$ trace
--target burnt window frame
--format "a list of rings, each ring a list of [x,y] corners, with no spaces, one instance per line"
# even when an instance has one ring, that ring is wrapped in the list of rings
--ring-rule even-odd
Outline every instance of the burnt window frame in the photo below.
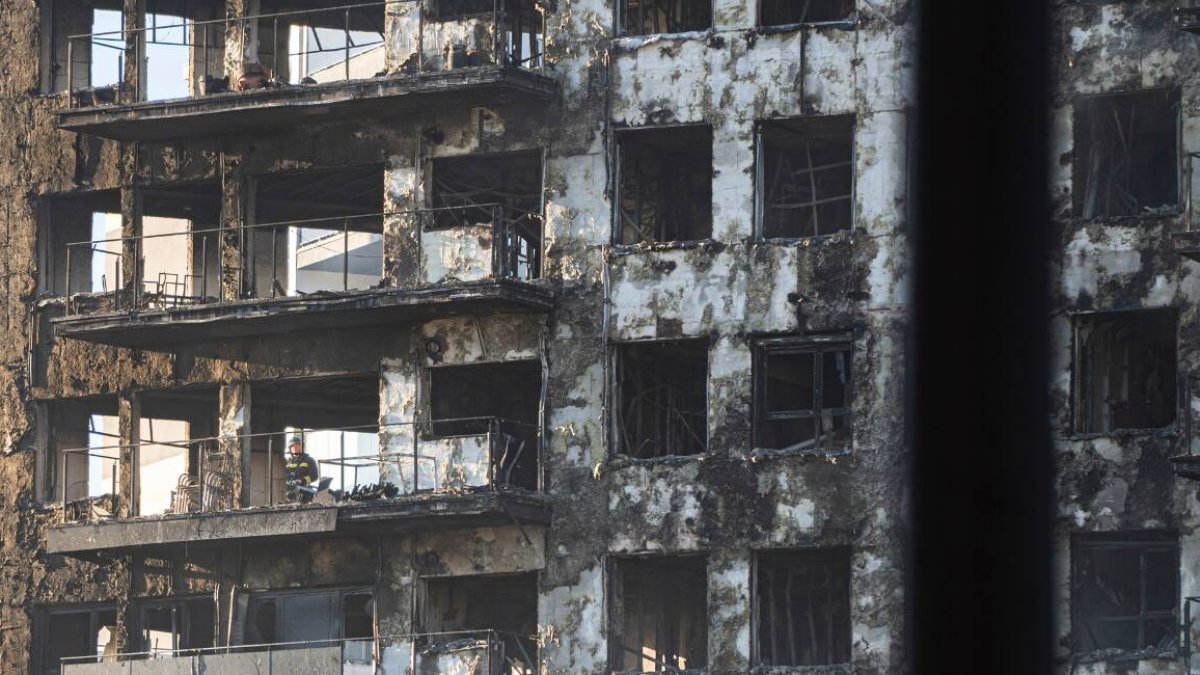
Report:
[[[1072,100],[1071,119],[1072,130],[1071,135],[1071,195],[1070,212],[1072,217],[1083,221],[1175,216],[1183,212],[1188,195],[1191,191],[1185,164],[1187,154],[1184,149],[1182,102],[1182,87],[1178,85],[1154,87],[1141,89],[1110,91],[1077,96]],[[1123,214],[1096,213],[1085,217],[1083,203],[1088,182],[1079,167],[1087,159],[1082,157],[1079,139],[1081,131],[1080,116],[1084,105],[1095,105],[1101,100],[1152,95],[1158,94],[1172,98],[1171,104],[1175,146],[1174,159],[1175,197],[1172,210],[1159,212]]]
[[[1069,407],[1069,435],[1075,437],[1088,437],[1153,433],[1163,429],[1174,429],[1180,422],[1180,405],[1184,402],[1179,385],[1181,373],[1180,363],[1179,312],[1176,307],[1155,307],[1151,308],[1125,309],[1074,313],[1069,316],[1071,324]],[[1106,430],[1096,430],[1095,424],[1089,429],[1084,429],[1084,384],[1082,380],[1084,348],[1080,334],[1081,322],[1107,318],[1130,318],[1150,313],[1167,315],[1174,326],[1173,336],[1174,370],[1170,390],[1174,392],[1174,404],[1168,407],[1172,417],[1166,424],[1156,427],[1134,426],[1127,427],[1116,426]]]
[[[698,243],[713,241],[715,232],[714,214],[712,201],[715,153],[714,149],[715,137],[713,126],[706,122],[664,125],[655,125],[619,128],[613,132],[610,147],[610,173],[612,177],[612,211],[610,221],[611,236],[609,241],[616,249],[627,249],[638,246],[662,247],[672,245],[678,247],[694,246]],[[641,240],[629,243],[623,242],[622,234],[624,230],[622,211],[624,173],[623,168],[625,151],[622,146],[625,138],[647,135],[657,132],[669,132],[681,129],[705,129],[708,133],[708,233],[706,237],[698,239],[659,239]]]
[[[754,231],[756,240],[767,242],[786,242],[837,236],[842,233],[855,231],[857,223],[856,202],[857,182],[857,149],[856,140],[859,128],[859,117],[852,113],[812,116],[799,116],[757,120],[755,124],[754,163]],[[764,129],[771,126],[784,127],[788,125],[835,124],[848,120],[850,155],[849,159],[850,179],[849,193],[844,199],[849,200],[849,221],[846,226],[829,233],[793,236],[768,236],[766,232],[767,216],[767,191],[766,186],[767,168],[766,147]],[[817,202],[834,200],[827,198],[809,203],[808,208],[814,208]],[[833,134],[812,134],[819,137]],[[805,131],[796,133],[809,134]]]
[[[354,585],[326,587],[277,589],[260,591],[251,591],[248,595],[241,619],[241,634],[236,636],[241,644],[257,644],[246,643],[254,608],[268,601],[273,602],[281,598],[294,597],[309,595],[333,595],[334,610],[332,617],[337,623],[338,637],[312,641],[316,643],[352,640],[365,640],[369,638],[346,638],[344,617],[346,597],[361,594],[369,595],[372,603],[372,633],[376,631],[375,621],[377,614],[377,589],[372,586]],[[279,627],[279,614],[281,608],[277,603],[274,608],[276,616],[274,641],[264,644],[280,644]],[[294,644],[302,648],[306,643],[283,642],[282,644]],[[378,635],[374,634],[370,639],[377,639]]]
[[[711,563],[709,551],[682,551],[662,554],[620,554],[607,556],[605,566],[605,603],[606,617],[605,624],[610,638],[607,651],[607,672],[615,674],[626,673],[698,673],[708,672],[712,644],[708,634],[708,616],[711,605],[709,595],[711,585],[709,577]],[[705,614],[700,620],[704,626],[702,632],[704,639],[704,664],[697,667],[690,667],[685,670],[676,670],[669,668],[653,671],[629,671],[619,667],[623,660],[622,642],[626,617],[624,601],[625,597],[622,578],[622,567],[627,564],[664,563],[671,561],[697,561],[703,567],[703,603]]]
[[[162,598],[144,598],[130,602],[129,613],[131,620],[127,638],[128,644],[133,645],[135,652],[148,652],[152,650],[144,642],[143,634],[146,626],[146,612],[157,609],[170,609],[183,618],[179,623],[179,635],[182,640],[192,641],[193,624],[190,612],[186,609],[189,605],[206,602],[210,604],[215,621],[219,615],[212,594],[203,595],[177,596]],[[196,652],[203,649],[217,646],[218,635],[216,623],[209,627],[213,634],[213,644],[203,647],[180,647],[176,649],[160,651],[177,651],[187,653]]]
[[[70,614],[89,613],[90,629],[89,635],[95,636],[101,626],[106,625],[99,622],[101,613],[106,612],[118,613],[118,605],[114,602],[101,602],[58,606],[44,606],[36,610],[33,618],[32,635],[31,673],[39,675],[59,675],[61,671],[61,664],[48,664],[46,650],[50,640],[55,638],[49,634],[49,622],[53,616]],[[97,663],[100,657],[95,656]]]
[[[752,444],[754,450],[771,453],[842,454],[850,452],[853,446],[854,370],[854,342],[852,333],[840,332],[820,335],[760,337],[754,340],[752,350],[753,413],[752,420]],[[767,407],[768,356],[775,354],[820,354],[843,351],[847,353],[847,379],[844,406],[832,410],[834,414],[845,415],[846,443],[843,447],[829,448],[824,440],[829,434],[816,434],[812,448],[796,448],[792,446],[777,449],[767,448],[762,445],[762,426],[769,421],[810,418],[819,421],[821,408],[821,371],[824,359],[814,358],[814,378],[813,407],[811,411],[796,410],[768,412]]]
[[[1070,536],[1070,570],[1069,574],[1071,649],[1077,655],[1116,649],[1126,653],[1165,649],[1152,645],[1144,645],[1146,622],[1166,620],[1178,626],[1181,603],[1185,602],[1182,597],[1181,546],[1178,532],[1171,530],[1144,530],[1106,533],[1075,533]],[[1083,552],[1105,550],[1136,550],[1139,555],[1138,591],[1139,595],[1139,612],[1135,615],[1101,617],[1094,619],[1084,618],[1079,604],[1082,599],[1077,591],[1082,584],[1080,577]],[[1172,554],[1174,576],[1172,580],[1175,603],[1171,610],[1146,610],[1147,584],[1146,554],[1165,553]],[[1098,620],[1117,621],[1138,621],[1138,647],[1133,651],[1118,647],[1086,646],[1084,641],[1086,636],[1085,625]],[[1177,642],[1173,650],[1178,650],[1182,647]]]
[[[751,564],[751,663],[753,667],[770,669],[777,668],[833,667],[851,664],[853,656],[853,590],[854,586],[853,565],[853,547],[848,545],[816,546],[761,549],[752,551]],[[846,621],[845,625],[836,627],[843,628],[847,652],[847,660],[827,663],[807,663],[777,664],[765,663],[762,654],[762,639],[761,614],[765,609],[760,599],[761,577],[763,558],[772,556],[787,556],[808,557],[837,566],[839,572],[845,572],[845,604],[843,608]]]
[[[680,337],[622,341],[611,344],[608,357],[610,366],[609,388],[612,411],[609,423],[610,437],[609,460],[622,457],[634,461],[649,462],[668,460],[673,458],[702,457],[709,453],[712,439],[708,427],[710,420],[710,398],[709,385],[711,373],[711,360],[714,341],[710,335],[695,337],[682,336]],[[622,403],[621,375],[623,359],[627,358],[623,353],[628,349],[651,345],[662,345],[674,342],[692,342],[698,345],[702,340],[707,346],[705,352],[704,431],[703,448],[700,452],[684,454],[673,453],[642,457],[626,453],[621,433],[623,416],[621,409]]]
[[[716,0],[707,0],[709,8],[709,17],[708,26],[701,28],[697,28],[679,31],[668,31],[657,33],[630,32],[627,28],[628,0],[614,0],[613,22],[614,20],[613,35],[618,38],[631,37],[642,37],[654,35],[662,35],[666,36],[677,35],[685,35],[689,33],[713,31],[716,27]]]
[[[770,31],[783,31],[795,28],[812,26],[817,27],[828,26],[852,28],[857,26],[858,18],[857,2],[850,0],[850,11],[845,17],[838,19],[806,20],[784,23],[765,23],[762,18],[764,14],[763,7],[765,0],[758,0],[755,4],[756,11],[755,28],[766,29]]]

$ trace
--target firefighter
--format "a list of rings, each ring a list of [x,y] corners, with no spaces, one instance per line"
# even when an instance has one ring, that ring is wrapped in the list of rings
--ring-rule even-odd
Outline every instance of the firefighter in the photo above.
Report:
[[[288,492],[289,499],[293,501],[299,500],[307,502],[312,500],[312,494],[307,491],[295,489],[300,486],[306,486],[317,483],[319,478],[319,467],[317,462],[309,455],[303,451],[303,443],[301,437],[297,435],[292,437],[288,444],[288,457],[286,465]]]

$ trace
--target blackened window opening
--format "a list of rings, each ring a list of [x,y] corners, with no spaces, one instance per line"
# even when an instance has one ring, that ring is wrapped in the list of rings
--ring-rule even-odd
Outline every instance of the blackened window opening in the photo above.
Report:
[[[703,453],[707,446],[707,383],[709,342],[706,338],[623,344],[618,347],[616,388],[619,407],[617,419],[618,453],[637,458],[653,458],[674,455],[690,455]]]
[[[643,35],[659,33],[674,33],[709,29],[713,26],[712,0],[623,0],[620,6],[621,28],[623,33],[629,35]]]
[[[37,646],[34,671],[44,675],[61,675],[61,658],[114,655],[118,653],[117,613],[115,607],[97,606],[92,608],[48,612],[37,620]]]
[[[762,123],[760,131],[761,155],[762,234],[767,238],[801,238],[833,233],[851,228],[853,221],[853,201],[852,197],[854,169],[853,116],[838,116]]]
[[[1075,426],[1078,433],[1104,433],[1122,429],[1158,428],[1170,425],[1176,418],[1177,363],[1176,358],[1176,313],[1172,310],[1151,310],[1096,314],[1077,317],[1075,323]]]
[[[535,361],[514,362],[436,367],[429,369],[432,430],[435,437],[478,435],[492,432],[496,434],[493,458],[493,480],[495,484],[536,489],[538,476],[538,426],[541,389],[541,364]]]
[[[1176,534],[1151,532],[1132,535],[1077,535],[1072,542],[1072,632],[1076,652],[1087,652],[1104,649],[1138,650],[1147,649],[1175,649],[1178,645],[1178,622],[1176,615],[1179,599],[1179,548]]]
[[[756,356],[755,372],[756,400],[755,447],[774,450],[806,450],[837,451],[846,449],[850,442],[851,386],[851,349],[847,342],[817,344],[786,340],[767,342],[759,346]]]
[[[481,227],[491,230],[493,248],[497,247],[495,276],[534,280],[540,276],[542,236],[541,202],[542,196],[542,169],[540,152],[521,152],[482,156],[471,156],[435,159],[431,168],[432,179],[431,200],[434,210],[421,225],[425,230]]]
[[[155,601],[144,604],[131,613],[136,624],[131,632],[132,644],[130,651],[156,653],[207,648],[215,645],[215,603],[211,597]]]
[[[854,11],[854,0],[760,0],[759,11],[759,25],[766,26],[786,25],[801,23],[836,22],[850,19]]]
[[[532,673],[536,666],[537,600],[537,573],[465,576],[428,579],[425,583],[425,592],[419,622],[424,633],[449,633],[449,635],[432,635],[425,639],[430,642],[461,639],[463,631],[497,631],[504,650],[502,667],[497,672],[504,674]]]
[[[305,648],[303,643],[351,639],[374,639],[374,610],[373,593],[364,589],[330,589],[326,590],[299,590],[261,594],[251,597],[247,605],[243,640],[243,644],[267,644],[284,643],[274,648]]]
[[[616,560],[614,569],[613,616],[613,652],[610,657],[613,670],[620,672],[647,673],[672,673],[702,669],[706,666],[708,625],[707,572],[705,559],[697,556]]]
[[[756,572],[756,606],[759,662],[764,665],[794,666],[839,664],[850,662],[851,625],[850,620],[850,552],[848,548],[838,548],[763,552],[759,554]]]
[[[691,241],[708,239],[712,232],[712,128],[705,126],[687,126],[663,129],[647,129],[621,132],[617,138],[619,163],[618,168],[618,243],[629,244],[648,242]]]
[[[1081,98],[1076,101],[1074,125],[1074,186],[1073,197],[1075,213],[1082,218],[1134,215],[1156,210],[1176,210],[1179,204],[1178,136],[1179,130],[1179,90],[1172,89]]]

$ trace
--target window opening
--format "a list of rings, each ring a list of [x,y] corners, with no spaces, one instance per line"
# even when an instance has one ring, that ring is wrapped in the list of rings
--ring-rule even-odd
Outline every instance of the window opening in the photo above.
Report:
[[[462,632],[479,631],[496,631],[503,646],[502,668],[496,672],[514,675],[531,675],[536,672],[537,594],[537,577],[535,572],[511,575],[466,576],[425,579],[424,599],[419,623],[424,633],[451,633],[451,635],[431,635],[426,639],[427,647],[450,640],[463,639]]]
[[[1105,649],[1139,650],[1146,649],[1176,649],[1178,642],[1178,622],[1176,615],[1179,598],[1179,549],[1176,535],[1165,533],[1142,533],[1131,535],[1076,535],[1072,542],[1072,600],[1073,634],[1076,651],[1083,652]]]
[[[618,244],[633,244],[647,242],[692,241],[710,238],[712,233],[711,215],[713,162],[711,129],[706,126],[681,127],[622,131],[617,135],[618,207]]]
[[[802,23],[839,22],[851,19],[854,12],[854,0],[803,0],[798,2],[793,0],[760,0],[759,9],[759,25],[766,26],[788,25]]]
[[[39,285],[41,291],[58,295],[69,293],[102,293],[116,291],[122,287],[121,266],[122,248],[120,240],[122,230],[119,190],[106,190],[73,195],[62,195],[49,198],[39,212]]]
[[[186,513],[214,510],[218,504],[232,504],[232,477],[230,469],[217,457],[219,448],[213,439],[218,433],[218,392],[214,386],[182,390],[145,392],[142,397],[137,457],[138,515]]]
[[[712,0],[623,0],[620,5],[621,32],[627,35],[643,35],[659,33],[674,33],[709,29],[713,26]]]
[[[536,489],[538,484],[539,433],[538,426],[541,391],[541,364],[535,361],[517,361],[513,362],[433,367],[429,369],[430,387],[430,407],[433,435],[440,438],[478,435],[492,432],[494,445],[482,460],[491,462],[493,484]],[[471,473],[486,473],[486,469],[476,469]]]
[[[707,445],[707,384],[709,343],[706,338],[622,344],[617,347],[616,391],[620,406],[616,420],[619,453],[636,458],[653,458],[671,455],[689,455],[703,453]]]
[[[614,622],[611,628],[614,648],[611,658],[614,671],[622,673],[655,673],[702,672],[707,662],[707,647],[708,615],[706,561],[700,557],[665,557],[657,558],[615,560],[613,579]]]
[[[1172,89],[1079,98],[1075,105],[1074,132],[1074,205],[1076,214],[1083,218],[1127,216],[1165,210],[1173,211],[1179,207],[1179,164],[1178,149],[1179,119],[1179,90]]]
[[[762,234],[765,238],[796,238],[816,236],[851,229],[853,222],[853,188],[854,160],[852,115],[761,123],[759,140],[761,149],[760,183]]]
[[[118,649],[117,613],[114,607],[102,606],[84,609],[66,610],[49,610],[38,623],[41,629],[39,635],[40,672],[44,675],[61,675],[61,659],[75,657],[95,657],[94,663],[115,659]]]
[[[385,71],[384,50],[384,4],[344,7],[355,3],[333,0],[324,7],[314,7],[312,2],[261,2],[261,18],[253,19],[248,27],[256,46],[250,46],[249,53],[257,55],[246,59],[247,65],[254,64],[264,67],[259,77],[243,78],[239,88],[248,89],[284,84],[303,85],[378,77]]]
[[[132,632],[134,641],[130,651],[155,654],[181,650],[201,649],[214,646],[215,605],[211,597],[202,597],[149,603],[143,605],[135,614],[139,626]]]
[[[815,450],[836,451],[848,448],[850,443],[850,407],[851,349],[849,344],[842,342],[818,344],[786,340],[764,342],[757,350],[755,447],[774,450]]]
[[[755,602],[756,610],[758,659],[762,665],[783,666],[827,665],[849,663],[851,638],[850,607],[850,550],[845,548],[760,552],[757,557]]]
[[[379,287],[382,279],[383,185],[383,165],[362,166],[259,176],[254,179],[254,222],[248,255],[253,259],[255,297],[301,296],[322,291],[342,291]]]
[[[333,589],[329,590],[303,590],[255,594],[249,599],[243,644],[280,644],[276,648],[303,648],[305,644],[287,644],[355,639],[355,646],[351,651],[351,658],[362,657],[362,648],[357,639],[374,640],[373,615],[374,611],[373,594],[369,589]]]
[[[381,495],[379,456],[379,377],[377,372],[333,377],[286,379],[258,382],[251,384],[251,420],[253,436],[251,440],[251,503],[256,505],[282,503],[288,498],[287,465],[290,439],[300,437],[303,451],[317,464],[319,479],[330,479],[326,487],[333,499],[346,499],[362,493]]]
[[[534,279],[540,276],[542,233],[541,203],[542,197],[542,169],[540,152],[523,152],[481,156],[470,156],[434,159],[431,165],[432,178],[430,198],[433,209],[422,222],[421,232],[427,277],[432,283],[451,277],[464,280],[486,275],[522,279]],[[457,267],[450,262],[467,258],[468,269]],[[487,242],[491,250],[483,249],[479,242]]]
[[[1075,426],[1078,433],[1105,433],[1117,430],[1165,427],[1174,422],[1176,414],[1176,313],[1172,310],[1149,310],[1082,315],[1075,318]]]

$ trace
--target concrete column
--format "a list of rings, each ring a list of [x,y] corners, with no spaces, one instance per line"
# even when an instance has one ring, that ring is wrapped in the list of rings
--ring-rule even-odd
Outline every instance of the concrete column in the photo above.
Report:
[[[251,452],[250,439],[244,436],[250,432],[250,414],[251,392],[249,383],[221,384],[219,395],[219,425],[220,447],[226,457],[231,458],[236,469],[233,473],[232,482],[232,509],[240,509],[250,504],[249,489],[251,483],[249,479]]]
[[[129,32],[125,33],[124,88],[121,94],[121,103],[130,103],[135,96],[137,100],[143,100],[146,90],[146,80],[144,76],[145,56],[145,33],[141,29],[145,24],[145,0],[122,0],[123,29]]]
[[[131,160],[122,171],[122,186],[120,190],[120,201],[122,221],[121,237],[125,239],[121,244],[121,290],[129,301],[134,302],[142,288],[141,270],[143,266],[141,258],[142,252],[141,242],[136,238],[141,236],[143,231],[143,207],[141,191],[134,186],[135,177],[131,174],[137,162]],[[133,154],[137,152],[136,146],[130,146],[125,149],[126,153]]]
[[[245,224],[246,183],[241,171],[241,155],[224,153],[221,157],[222,194],[220,251],[221,269],[221,300],[228,301],[239,299],[243,294],[244,289],[253,288],[253,270],[245,264],[250,257],[244,254],[244,249],[252,239],[243,228]]]
[[[383,274],[386,287],[411,288],[419,285],[422,278],[419,261],[420,257],[420,220],[411,212],[424,202],[418,190],[420,173],[418,157],[393,156],[385,172],[384,210],[391,216],[385,217],[383,239],[384,253]],[[413,154],[419,156],[420,151],[416,150]]]
[[[255,13],[253,5],[257,4],[257,0],[225,0],[225,14],[224,71],[230,78],[231,89],[236,89],[243,63],[248,56],[257,55],[257,27],[240,20],[244,17]]]
[[[140,439],[141,399],[137,392],[128,391],[118,394],[118,432],[122,446],[118,462],[118,502],[116,512],[117,517],[124,518],[137,515],[138,489],[136,472],[137,472]]]

